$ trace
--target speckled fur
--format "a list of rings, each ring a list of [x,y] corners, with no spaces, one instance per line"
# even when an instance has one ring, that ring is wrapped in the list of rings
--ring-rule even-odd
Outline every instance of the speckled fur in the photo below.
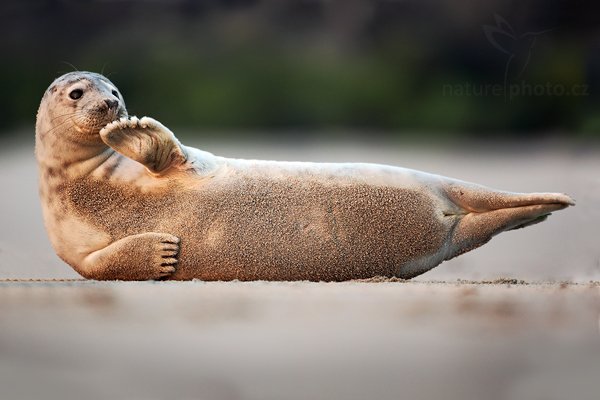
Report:
[[[111,124],[100,133],[100,129],[119,117],[127,116],[123,103],[118,110],[102,111],[102,103],[115,87],[105,77],[90,73],[71,73],[56,80],[42,99],[36,131],[36,151],[40,172],[40,193],[46,226],[52,243],[59,255],[85,277],[97,279],[119,279],[290,280],[341,280],[382,276],[412,277],[428,270],[445,260],[482,245],[499,232],[532,223],[544,215],[573,203],[569,197],[559,194],[516,194],[496,191],[468,183],[410,170],[379,165],[292,163],[226,159],[180,145],[171,132],[154,120],[152,129],[128,119]],[[69,109],[79,110],[66,96],[74,83],[84,85],[91,106],[75,118],[65,117]]]
[[[312,280],[337,280],[376,276],[393,276],[398,274],[400,266],[420,255],[435,253],[443,244],[447,227],[428,199],[420,191],[386,187],[371,187],[365,184],[343,185],[328,183],[316,177],[294,177],[276,180],[243,174],[226,180],[214,179],[206,183],[201,191],[175,185],[160,193],[145,193],[126,185],[109,185],[102,181],[82,179],[71,182],[65,189],[66,197],[77,215],[102,231],[108,232],[112,240],[147,231],[161,232],[166,231],[182,238],[183,242],[178,270],[172,279],[199,278],[209,280],[223,279]]]

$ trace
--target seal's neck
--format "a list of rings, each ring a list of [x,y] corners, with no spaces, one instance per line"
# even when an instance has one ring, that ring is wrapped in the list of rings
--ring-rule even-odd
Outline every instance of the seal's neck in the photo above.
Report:
[[[115,151],[99,140],[95,141],[89,141],[74,139],[70,139],[68,135],[62,135],[61,139],[50,135],[41,136],[39,132],[36,135],[36,146],[35,151],[39,169],[41,170],[49,168],[62,171],[65,176],[76,178],[88,175],[105,162]]]

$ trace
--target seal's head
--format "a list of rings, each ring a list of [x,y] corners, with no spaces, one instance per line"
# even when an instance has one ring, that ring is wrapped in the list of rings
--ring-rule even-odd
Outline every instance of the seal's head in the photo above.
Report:
[[[126,117],[127,113],[122,95],[111,81],[102,75],[90,72],[77,72],[68,73],[56,79],[49,87],[43,96],[37,116],[36,131],[37,137],[51,135],[55,138],[71,140],[81,142],[101,142],[99,132],[106,124],[122,117]]]

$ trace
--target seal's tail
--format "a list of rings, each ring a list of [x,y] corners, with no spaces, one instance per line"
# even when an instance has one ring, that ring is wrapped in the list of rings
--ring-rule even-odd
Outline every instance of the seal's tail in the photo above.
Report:
[[[456,207],[458,220],[453,232],[451,245],[446,259],[452,258],[482,245],[489,241],[492,237],[504,231],[517,229],[536,224],[545,220],[553,212],[575,204],[572,198],[564,194],[556,193],[538,193],[526,194],[497,191],[477,185],[455,181],[446,185],[446,194],[448,198]],[[452,211],[447,215],[452,217]]]

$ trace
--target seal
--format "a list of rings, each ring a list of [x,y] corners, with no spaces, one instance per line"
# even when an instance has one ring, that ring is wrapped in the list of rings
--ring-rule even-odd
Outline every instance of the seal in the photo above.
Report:
[[[427,271],[444,261],[481,246],[502,231],[524,227],[542,221],[552,212],[575,204],[567,195],[555,193],[521,194],[494,190],[479,185],[413,170],[376,164],[345,163],[337,164],[228,159],[182,145],[170,130],[152,118],[129,118],[121,92],[104,76],[89,72],[71,72],[56,79],[45,93],[38,112],[36,127],[36,153],[40,177],[40,193],[45,225],[55,252],[85,278],[103,280],[199,279],[204,280],[285,280],[336,281],[381,276],[410,278]]]

